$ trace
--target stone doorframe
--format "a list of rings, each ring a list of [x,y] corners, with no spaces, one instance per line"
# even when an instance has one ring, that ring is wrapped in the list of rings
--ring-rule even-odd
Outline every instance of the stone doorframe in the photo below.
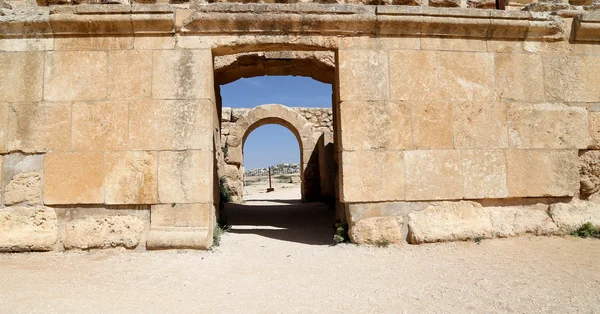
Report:
[[[261,126],[268,124],[275,124],[283,126],[290,130],[294,135],[298,141],[301,153],[300,159],[301,169],[301,178],[302,184],[301,191],[303,200],[311,200],[318,197],[320,193],[319,186],[319,168],[317,152],[315,148],[316,140],[312,124],[305,119],[302,115],[286,106],[278,104],[268,104],[257,106],[238,119],[230,131],[230,135],[227,139],[227,154],[225,157],[226,168],[225,172],[226,184],[230,185],[230,190],[239,191],[239,195],[234,195],[234,201],[240,201],[243,194],[243,187],[242,187],[244,167],[243,166],[243,146],[248,135],[254,130]]]

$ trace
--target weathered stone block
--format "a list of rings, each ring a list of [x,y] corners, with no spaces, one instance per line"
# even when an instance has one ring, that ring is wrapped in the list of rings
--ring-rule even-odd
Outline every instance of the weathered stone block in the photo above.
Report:
[[[151,211],[151,228],[160,227],[207,227],[211,225],[212,221],[211,221],[213,205],[204,203],[205,204],[167,204],[153,205]]]
[[[203,227],[174,227],[172,228],[163,228],[151,229],[148,235],[146,246],[146,248],[150,250],[161,249],[206,249],[212,246],[212,232],[209,228]]]
[[[9,122],[9,104],[4,102],[0,102],[0,153],[7,153],[8,144]]]
[[[340,100],[389,100],[389,94],[388,55],[386,51],[364,50],[341,50],[338,52]]]
[[[12,178],[10,182],[6,185],[4,193],[4,205],[12,205],[20,203],[33,204],[41,204],[41,194],[42,190],[41,181],[41,174],[38,172],[24,172],[16,175]]]
[[[155,50],[153,54],[152,93],[152,97],[156,99],[214,99],[214,86],[212,55],[211,50]]]
[[[463,195],[463,188],[461,162],[461,154],[459,150],[438,150],[434,151],[405,151],[406,184],[406,200],[431,200],[454,199],[461,199]]]
[[[452,107],[450,103],[436,102],[417,102],[412,104],[411,113],[412,133],[415,149],[453,149],[452,119]]]
[[[29,153],[52,151],[65,151],[70,150],[71,108],[71,103],[13,103],[9,112],[8,149],[11,151],[21,151]]]
[[[507,54],[495,54],[495,66],[496,88],[500,99],[526,101],[542,101],[545,99],[544,90],[544,74],[541,55],[535,54],[518,54],[511,53]]]
[[[590,143],[587,112],[584,108],[578,107],[571,107],[561,104],[541,104],[527,105],[513,104],[508,109],[509,143],[510,147],[519,148],[545,148],[549,149],[554,148],[558,149],[571,148],[587,148]]]
[[[403,153],[400,151],[356,151],[350,152],[346,151],[342,153],[342,202],[354,202],[404,200],[404,166]]]
[[[572,203],[558,203],[550,205],[550,215],[562,232],[566,234],[571,232],[579,228],[584,224],[588,222],[600,228],[600,204],[582,201],[577,201]]]
[[[222,108],[221,117],[221,121],[224,122],[230,122],[232,117],[232,108],[228,107],[224,107]]]
[[[555,100],[569,102],[600,102],[600,84],[596,83],[600,81],[600,73],[595,66],[589,66],[600,64],[600,56],[589,55],[591,56],[550,56],[544,58],[544,76],[546,96],[548,100]]]
[[[54,40],[54,45],[53,50],[76,50],[80,51],[93,50],[128,50],[133,48],[134,44],[134,36],[83,36],[81,37],[56,37]]]
[[[398,202],[386,202],[362,203],[346,204],[346,215],[348,223],[353,224],[363,219],[379,217],[402,217],[413,211],[419,211],[429,206],[429,202],[409,202],[402,201]]]
[[[12,53],[0,53],[0,83],[0,100],[9,102],[22,101],[38,101],[42,99],[43,82],[44,72],[44,61],[43,54],[38,52],[14,52]]]
[[[590,148],[599,149],[600,147],[600,112],[588,112],[589,124],[590,144]]]
[[[533,197],[556,196],[575,196],[579,189],[579,168],[577,150],[515,150],[506,150],[507,176],[508,197]]]
[[[13,177],[19,174],[32,172],[33,173],[43,173],[44,163],[44,155],[24,155],[21,153],[12,153],[1,157],[0,161],[2,164],[2,172],[0,176],[2,180],[2,187],[5,192],[6,190],[6,186],[12,181]]]
[[[579,156],[579,169],[581,177],[580,180],[580,187],[581,194],[585,195],[589,195],[600,191],[600,150],[592,150],[585,152]]]
[[[136,36],[134,42],[134,48],[138,50],[158,50],[165,49],[169,50],[174,48],[176,43],[175,36],[171,35],[169,36]]]
[[[157,153],[155,152],[135,151],[137,152],[115,152],[107,153],[105,157],[106,173],[104,186],[106,195],[105,200],[105,204],[154,204],[158,202]]]
[[[409,241],[413,244],[447,241],[461,241],[478,238],[511,237],[525,234],[548,235],[556,233],[558,228],[547,213],[547,205],[540,204],[532,206],[508,207],[483,207],[477,203],[460,201],[462,202],[444,202],[432,205],[422,211],[408,214]]]
[[[508,145],[507,118],[507,111],[505,103],[488,102],[468,102],[455,104],[453,108],[453,119],[454,143],[456,148],[506,148]]]
[[[401,102],[348,101],[340,104],[340,116],[341,122],[340,126],[342,135],[342,149],[347,150],[382,149],[394,149],[399,150],[412,148],[412,144],[410,114],[410,108],[408,104]]]
[[[108,99],[122,100],[149,97],[151,96],[152,68],[152,51],[123,50],[125,51],[111,51],[108,55]]]
[[[434,7],[460,7],[461,0],[429,0],[429,6]]]
[[[210,151],[181,151],[177,152],[165,151],[158,154],[158,191],[160,203],[196,203],[211,202],[213,197],[213,153]]]
[[[49,251],[54,249],[58,237],[57,218],[54,209],[43,206],[28,207],[14,206],[15,207],[0,208],[0,251]]]
[[[348,234],[352,242],[358,244],[369,244],[392,243],[399,243],[404,242],[402,235],[401,228],[403,219],[400,217],[376,217],[374,218],[369,218],[361,220],[350,226]]]
[[[508,196],[506,177],[506,163],[504,151],[500,150],[462,150],[462,166],[463,176],[464,198],[472,199],[489,198],[503,198]]]
[[[94,100],[101,100],[106,97],[107,89],[107,53],[103,51],[55,51],[57,52],[47,52],[45,60],[44,87],[44,101]]]
[[[93,217],[78,219],[66,223],[62,230],[61,238],[65,249],[99,249],[121,247],[132,249],[139,245],[142,233],[144,229],[144,222],[140,217],[123,215],[124,216]]]
[[[104,157],[103,153],[88,152],[90,153],[50,153],[45,155],[44,162],[44,204],[95,204],[104,202]]]
[[[425,51],[419,50],[408,50],[404,51],[390,51],[390,72],[391,100],[433,100],[456,101],[490,101],[495,99],[494,88],[494,67],[493,54],[480,52]]]
[[[134,149],[155,150],[207,149],[212,151],[212,109],[213,103],[208,100],[193,101],[185,100],[150,100],[146,99],[132,101],[129,111],[129,139],[130,147]]]
[[[127,137],[128,123],[127,119],[129,102],[92,102],[90,103],[75,103],[72,107],[72,149],[78,151],[101,151],[122,150],[127,147]]]

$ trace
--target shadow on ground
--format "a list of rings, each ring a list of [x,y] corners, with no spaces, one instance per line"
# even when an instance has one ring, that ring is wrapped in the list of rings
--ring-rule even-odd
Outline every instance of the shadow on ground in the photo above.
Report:
[[[230,234],[254,234],[277,240],[314,245],[331,245],[333,237],[334,211],[330,206],[322,203],[302,203],[298,200],[266,200],[254,205],[255,201],[239,204],[225,203],[225,212],[228,217],[228,222],[231,226]]]

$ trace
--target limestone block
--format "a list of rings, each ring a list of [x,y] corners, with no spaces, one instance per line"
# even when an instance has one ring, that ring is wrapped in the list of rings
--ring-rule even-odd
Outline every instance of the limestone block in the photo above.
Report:
[[[578,155],[576,150],[515,150],[506,150],[507,176],[508,197],[534,197],[557,196],[575,196],[579,189],[579,170]]]
[[[206,249],[212,246],[212,230],[205,227],[176,227],[172,228],[163,228],[151,229],[148,235],[146,246],[146,248],[150,250],[167,249]]]
[[[238,180],[242,180],[241,174],[241,170],[238,166],[226,164],[224,167],[223,175],[222,176],[229,180],[237,181]]]
[[[246,108],[232,108],[231,121],[232,122],[236,122],[238,119],[247,114],[250,109]]]
[[[33,204],[41,204],[41,194],[42,190],[41,181],[41,174],[38,172],[23,172],[14,176],[10,182],[6,185],[4,193],[4,204],[8,206],[20,203]]]
[[[421,45],[420,49],[425,50],[435,50],[458,51],[487,51],[487,41],[480,39],[449,38],[435,37],[421,37]]]
[[[163,203],[194,203],[211,202],[213,194],[213,153],[210,151],[193,151],[167,151],[159,152],[158,159],[158,188],[159,200]]]
[[[491,198],[503,198],[508,196],[506,177],[506,162],[503,150],[462,150],[462,159],[464,198],[472,199]]]
[[[583,201],[576,201],[571,203],[556,203],[550,205],[550,215],[554,221],[564,234],[569,233],[579,228],[584,224],[588,222],[600,228],[600,204]]]
[[[455,103],[453,109],[453,119],[454,143],[456,148],[505,148],[508,146],[507,117],[507,109],[505,103],[491,102],[467,102],[463,103]]]
[[[496,7],[496,1],[494,0],[467,0],[467,6],[468,8],[485,9],[495,9]]]
[[[43,82],[44,72],[44,62],[43,53],[35,52],[12,52],[10,53],[0,53],[0,83],[0,100],[9,102],[22,101],[38,101],[42,99]]]
[[[389,100],[389,92],[388,56],[386,51],[366,50],[340,50],[338,53],[338,62],[340,97],[340,101],[351,100]]]
[[[134,42],[134,48],[137,50],[149,50],[174,49],[176,41],[174,35],[164,36],[136,36]]]
[[[121,51],[111,51],[108,55],[108,99],[122,100],[149,97],[151,96],[152,68],[152,51],[123,50]]]
[[[374,218],[369,218],[361,220],[350,226],[348,234],[352,243],[361,244],[397,243],[404,242],[402,235],[401,228],[403,219],[400,217],[376,217]]]
[[[459,0],[429,0],[429,6],[434,7],[460,7],[461,1]]]
[[[133,49],[134,43],[134,37],[130,36],[95,36],[74,37],[56,37],[54,40],[54,50],[76,50],[80,51],[91,50],[126,50]]]
[[[152,97],[156,99],[214,99],[214,84],[212,58],[212,54],[210,50],[154,50],[153,55],[152,90]]]
[[[461,152],[458,150],[432,150],[426,151],[405,151],[406,183],[406,200],[432,200],[455,199],[461,199],[463,195],[461,160]]]
[[[104,202],[104,154],[95,152],[83,152],[79,153],[54,153],[46,154],[44,161],[44,204],[95,204]]]
[[[58,237],[57,218],[55,211],[51,208],[39,205],[32,207],[25,207],[19,206],[0,208],[0,251],[49,251],[54,249]]]
[[[65,224],[62,230],[61,238],[65,249],[80,249],[84,250],[91,249],[100,249],[120,247],[132,249],[138,246],[144,229],[144,221],[140,217],[125,215],[120,216],[92,217],[74,220]]]
[[[498,95],[501,99],[533,102],[544,100],[544,77],[541,54],[519,54],[509,53],[507,54],[496,54],[495,59],[495,66],[496,88]]]
[[[350,224],[353,224],[363,219],[379,217],[402,217],[411,212],[415,211],[419,211],[429,206],[429,202],[387,202],[363,203],[347,204],[346,216]]]
[[[44,100],[49,101],[94,100],[102,100],[106,97],[107,91],[107,52],[103,51],[56,51],[46,53],[44,79]]]
[[[52,151],[65,151],[70,150],[71,108],[70,103],[13,103],[9,109],[8,148],[11,151],[21,151],[29,153]]]
[[[129,112],[129,139],[130,147],[134,149],[157,150],[207,149],[212,150],[212,139],[213,135],[211,114],[213,103],[207,100],[192,101],[188,100],[153,100],[146,99],[131,101]]]
[[[508,111],[509,143],[510,147],[519,148],[545,148],[549,149],[554,148],[558,149],[575,148],[583,149],[588,147],[590,143],[587,112],[585,108],[577,107],[571,107],[561,104],[536,104],[532,105],[518,104],[511,104]]]
[[[224,122],[230,122],[232,119],[232,108],[228,107],[224,107],[222,108],[221,117],[221,121]]]
[[[9,104],[4,102],[0,102],[0,153],[6,153],[8,148],[9,118]]]
[[[410,114],[410,108],[408,104],[401,102],[394,102],[349,101],[341,103],[340,109],[342,149],[347,150],[384,149],[400,150],[412,148],[412,144]]]
[[[213,204],[203,203],[205,204],[168,204],[152,205],[151,214],[151,228],[160,227],[206,227],[210,226],[212,222],[211,217],[212,217],[211,210],[213,210]]]
[[[589,124],[589,133],[591,138],[590,141],[590,148],[592,148],[596,149],[600,148],[600,112],[588,112]]]
[[[47,51],[52,50],[54,43],[54,38],[44,37],[20,38],[0,38],[0,51],[15,52]],[[41,98],[41,88],[39,91]],[[40,77],[40,84],[43,84],[41,80]],[[43,71],[43,65],[42,67],[42,73]]]
[[[411,112],[412,122],[412,135],[415,149],[453,149],[452,121],[452,106],[450,103],[438,102],[416,102],[412,104]]]
[[[128,123],[127,119],[129,102],[90,102],[88,103],[74,103],[72,106],[72,149],[78,151],[101,151],[122,150],[127,148],[127,135]]]
[[[116,152],[106,153],[105,158],[106,171],[104,187],[106,195],[105,200],[105,204],[153,204],[157,203],[158,194],[157,163],[157,152],[134,151],[136,152],[126,151],[124,152]]]
[[[427,51],[418,50],[390,51],[390,92],[392,100],[432,100],[455,101],[490,101],[495,99],[494,88],[494,67],[493,54],[481,52]]]
[[[588,56],[552,56],[544,57],[544,70],[545,90],[547,99],[568,102],[600,102],[600,73],[595,66],[589,66],[600,64],[600,56],[590,55]]]
[[[43,173],[44,163],[44,155],[24,155],[21,153],[12,153],[8,155],[1,156],[0,161],[2,164],[2,172],[0,176],[2,180],[2,187],[4,191],[6,191],[6,187],[16,175],[23,173]]]
[[[559,230],[547,213],[547,205],[540,204],[532,206],[498,207],[482,207],[479,203],[460,201],[462,202],[444,202],[432,205],[422,211],[410,213],[408,217],[409,241],[413,244],[448,241],[462,241],[477,238],[488,238],[517,236],[526,234],[543,235],[553,235]]]
[[[404,161],[402,151],[389,151],[344,151],[342,154],[342,202],[356,202],[377,201],[404,200]]]
[[[579,169],[581,177],[580,180],[580,187],[581,194],[586,195],[590,195],[600,191],[600,151],[598,150],[584,151],[579,157]]]

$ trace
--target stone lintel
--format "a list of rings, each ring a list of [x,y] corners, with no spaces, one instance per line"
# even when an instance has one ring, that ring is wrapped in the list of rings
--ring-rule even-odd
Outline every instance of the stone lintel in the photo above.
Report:
[[[563,40],[565,30],[560,17],[538,12],[480,10],[456,8],[417,7],[389,5],[383,6],[370,6],[311,4],[248,4],[215,3],[193,6],[191,10],[177,10],[168,4],[154,5],[95,5],[60,7],[35,10],[35,14],[18,14],[0,16],[0,37],[63,35],[69,36],[84,35],[171,34],[175,32],[184,35],[236,34],[281,35],[378,36],[436,36],[470,38],[549,40]],[[576,18],[577,41],[597,40],[598,21],[597,14],[588,14]]]

